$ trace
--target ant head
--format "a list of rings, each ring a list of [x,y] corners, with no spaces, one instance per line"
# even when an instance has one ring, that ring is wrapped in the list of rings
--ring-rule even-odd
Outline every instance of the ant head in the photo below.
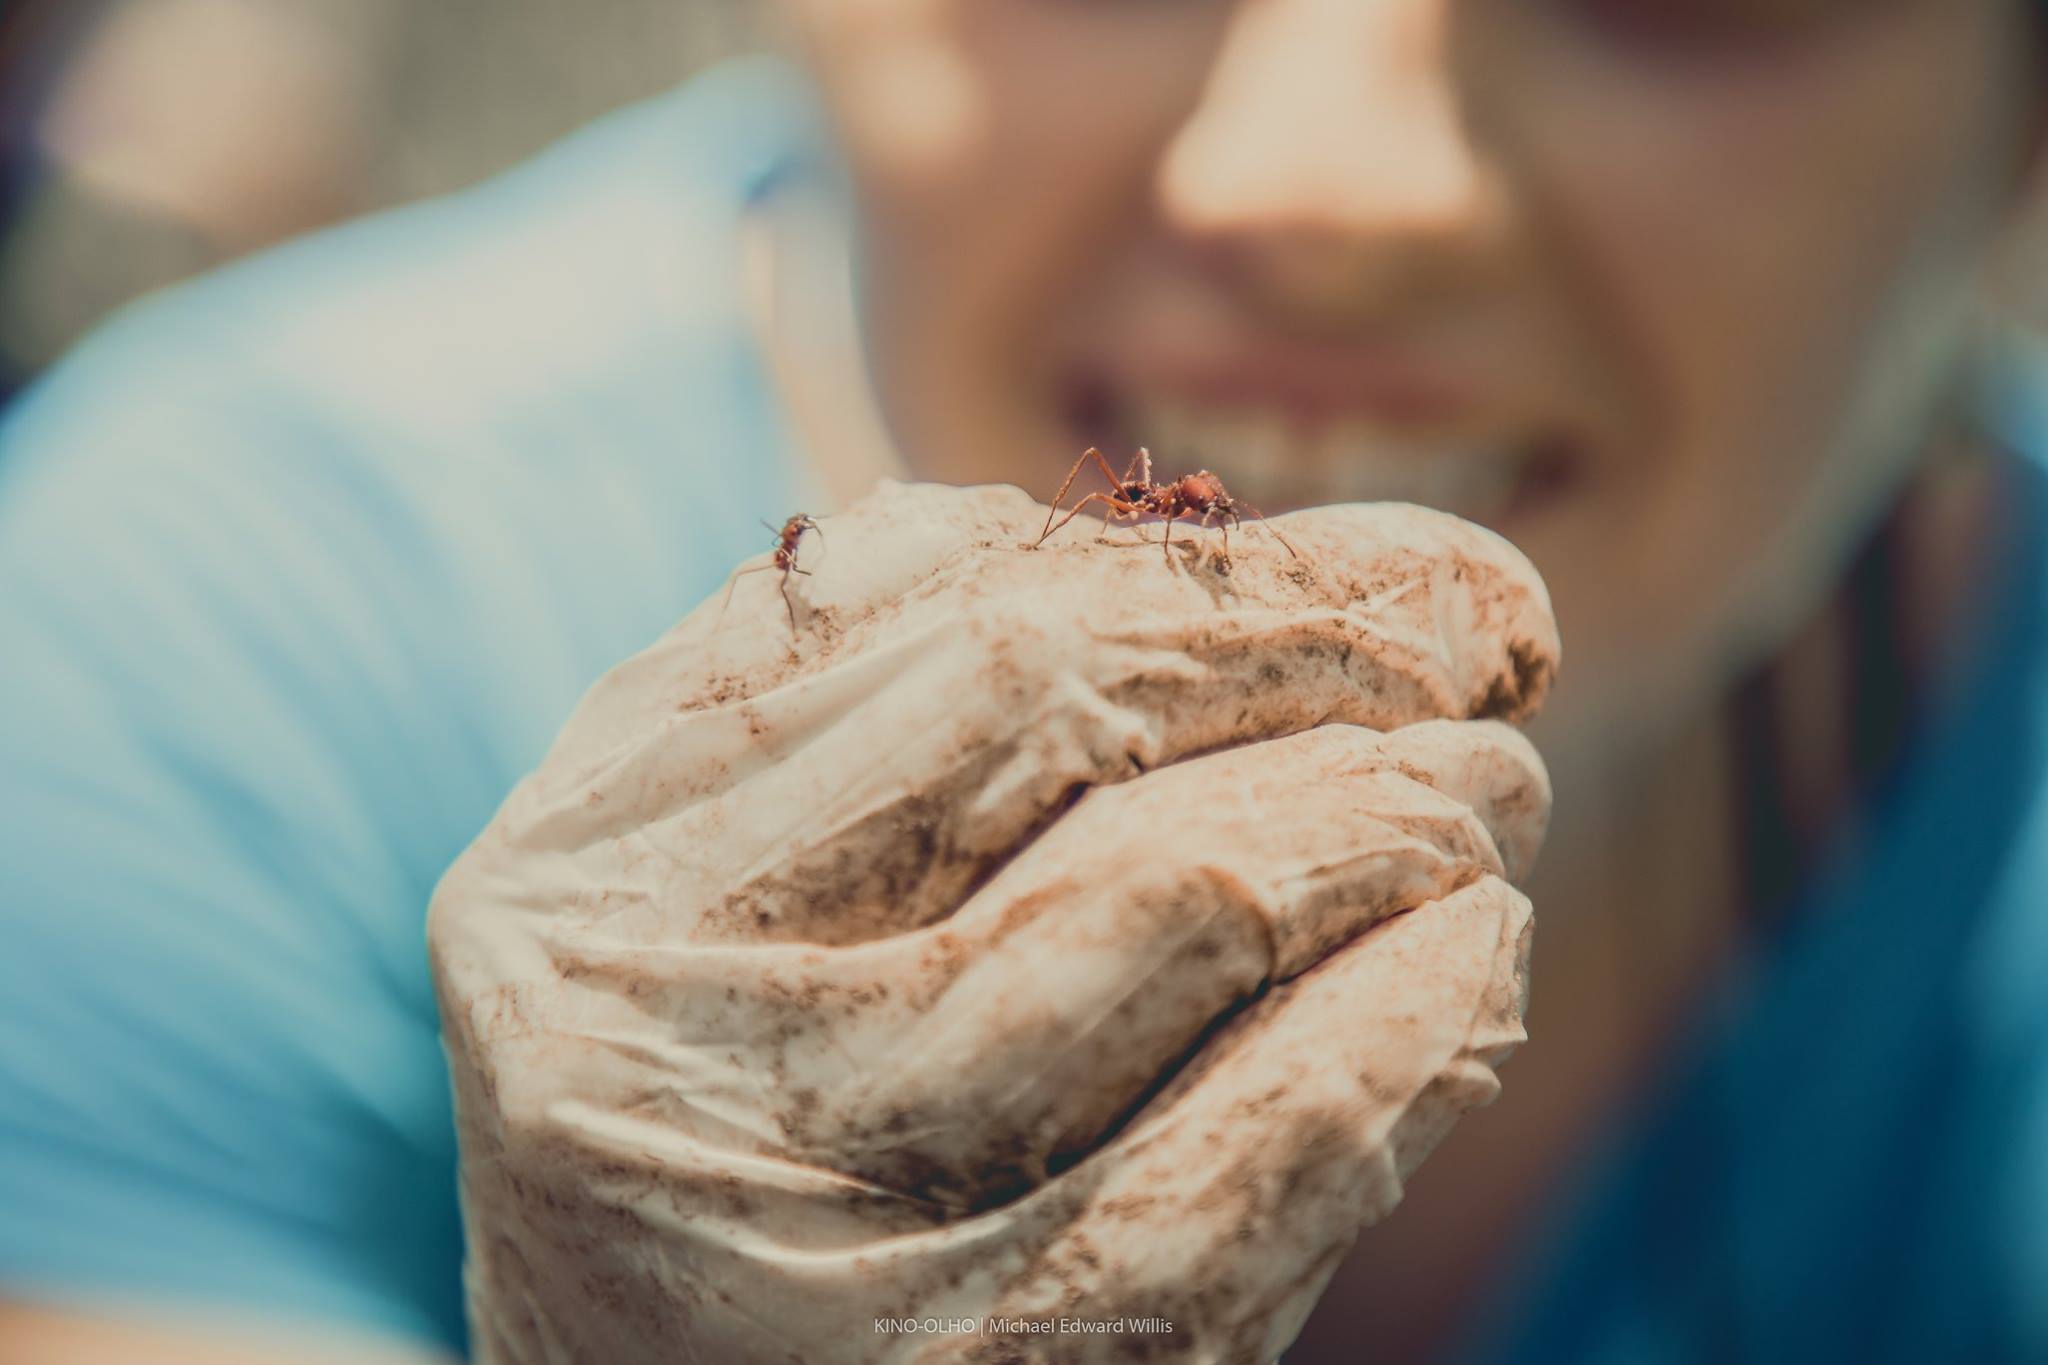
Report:
[[[794,531],[795,536],[799,538],[806,532],[815,533],[821,547],[826,543],[822,528],[817,520],[808,514],[801,514],[791,520],[790,526]]]

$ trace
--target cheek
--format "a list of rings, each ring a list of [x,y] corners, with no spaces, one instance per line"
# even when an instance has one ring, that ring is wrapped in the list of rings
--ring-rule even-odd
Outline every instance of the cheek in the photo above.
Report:
[[[947,69],[945,100],[934,102],[932,115],[951,130],[906,155],[879,136],[885,121],[861,118],[861,92],[853,81],[836,82],[847,149],[864,199],[882,288],[942,324],[945,348],[1005,336],[1016,346],[1034,332],[1030,320],[1086,287],[1090,260],[1106,256],[1145,214],[1159,149],[1197,97],[1229,8],[1218,0],[1170,4],[1090,5],[1061,0],[926,0],[936,14],[913,35],[927,66]]]
[[[1805,440],[1841,400],[1865,336],[1954,223],[1943,221],[1956,204],[1985,199],[1983,146],[1990,141],[1983,25],[1922,5],[1912,17],[1738,72],[1657,75],[1608,63],[1520,106],[1541,111],[1540,145],[1527,146],[1563,248],[1584,275],[1583,285],[1608,304],[1612,349],[1632,369],[1644,410],[1667,441],[1702,426],[1758,438],[1774,427]]]
[[[1987,91],[2006,90],[1985,6],[1902,5],[1894,17],[1770,62],[1690,74],[1628,66],[1610,52],[1558,50],[1543,87],[1515,91],[1514,108],[1535,113],[1508,128],[1549,248],[1631,397],[1628,529],[1614,553],[1632,556],[1625,581],[1690,599],[1706,612],[1731,585],[1700,574],[1700,566],[1798,555],[1785,539],[1829,540],[1854,500],[1817,496],[1840,487],[1828,461],[1862,455],[1845,449],[1845,427],[1881,357],[1924,321],[1930,291],[1961,289],[2012,149],[1998,131],[2013,120]]]

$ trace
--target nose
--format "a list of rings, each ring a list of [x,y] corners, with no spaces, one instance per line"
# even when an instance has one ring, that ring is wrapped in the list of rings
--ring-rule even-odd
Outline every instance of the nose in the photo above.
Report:
[[[1169,230],[1223,264],[1234,279],[1290,313],[1343,325],[1394,311],[1498,264],[1509,236],[1507,195],[1472,143],[1461,105],[1450,45],[1450,0],[1242,0],[1193,112],[1178,129],[1159,166],[1156,198]]]

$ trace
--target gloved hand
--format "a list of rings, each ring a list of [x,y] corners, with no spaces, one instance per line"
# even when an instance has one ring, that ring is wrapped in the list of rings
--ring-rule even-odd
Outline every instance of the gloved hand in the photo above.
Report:
[[[1463,1110],[1496,1092],[1493,1068],[1520,1039],[1530,909],[1509,884],[1533,859],[1550,803],[1541,762],[1510,725],[1538,704],[1558,653],[1546,596],[1525,560],[1489,532],[1410,506],[1336,507],[1286,517],[1286,541],[1247,523],[1219,562],[1214,537],[1177,528],[1172,557],[1126,528],[1098,541],[1077,525],[1033,550],[1047,510],[1015,489],[888,485],[804,542],[786,610],[778,572],[751,573],[593,688],[546,758],[437,889],[429,929],[457,1096],[475,1350],[480,1362],[1052,1360],[1272,1360],[1292,1339],[1355,1234],[1397,1202],[1402,1180]]]

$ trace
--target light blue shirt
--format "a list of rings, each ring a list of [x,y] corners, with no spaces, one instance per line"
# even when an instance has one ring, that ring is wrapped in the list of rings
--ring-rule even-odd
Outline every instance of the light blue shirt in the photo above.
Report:
[[[323,234],[140,305],[99,333],[28,394],[0,427],[0,1286],[67,1297],[142,1294],[340,1320],[456,1348],[462,1337],[452,1118],[422,931],[431,887],[543,750],[585,687],[699,601],[795,507],[790,445],[736,293],[737,215],[790,161],[803,103],[780,68],[742,64],[600,123],[481,189]]]
[[[1533,1365],[1659,1365],[1663,1362],[2048,1362],[2048,468],[2048,411],[2036,361],[1987,398],[1987,419],[2014,455],[2012,514],[2019,547],[1989,583],[1973,656],[1959,684],[1921,729],[1844,855],[1823,871],[1779,941],[1736,973],[1633,1125],[1595,1155],[1523,1255],[1516,1301],[1493,1311],[1479,1358]],[[1540,967],[1531,1027],[1540,1038]]]
[[[813,145],[803,93],[779,67],[745,63],[602,122],[484,188],[325,234],[145,303],[105,329],[27,395],[0,427],[0,1287],[57,1298],[149,1297],[350,1324],[459,1350],[462,1339],[453,1133],[422,932],[429,891],[601,671],[656,637],[798,505],[792,443],[736,292],[739,215]],[[1842,871],[1792,941],[1742,979],[1678,1080],[1530,1254],[1527,1301],[1501,1312],[1493,1355],[1529,1361],[2048,1359],[2048,807],[2043,801],[2042,565],[2014,570],[1984,682],[1889,800],[1869,857]]]

